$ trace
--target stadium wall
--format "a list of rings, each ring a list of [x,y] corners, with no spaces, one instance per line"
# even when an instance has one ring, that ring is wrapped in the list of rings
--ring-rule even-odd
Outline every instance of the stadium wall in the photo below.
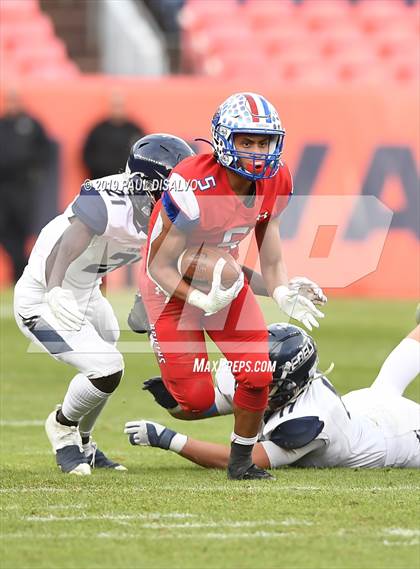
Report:
[[[261,92],[277,106],[287,132],[284,156],[295,178],[295,206],[287,208],[283,225],[284,251],[290,275],[304,274],[316,280],[332,294],[346,296],[417,298],[420,292],[419,233],[419,120],[418,91],[392,85],[377,88],[355,87],[311,88],[245,82],[224,82],[203,78],[134,79],[86,76],[69,82],[27,81],[19,86],[24,107],[42,122],[49,133],[61,145],[61,171],[60,202],[61,209],[78,193],[81,183],[86,177],[81,158],[81,149],[86,136],[94,124],[108,115],[110,92],[118,88],[125,94],[127,116],[139,122],[146,132],[170,132],[191,141],[198,137],[209,138],[210,120],[218,104],[231,93],[244,90]],[[135,271],[118,271],[108,278],[109,286],[117,286],[135,283]],[[0,284],[7,284],[9,276],[7,258],[0,250]],[[250,264],[256,263],[255,245],[251,242],[243,255]],[[0,113],[3,113],[4,93],[0,92]],[[208,151],[204,144],[199,150]]]

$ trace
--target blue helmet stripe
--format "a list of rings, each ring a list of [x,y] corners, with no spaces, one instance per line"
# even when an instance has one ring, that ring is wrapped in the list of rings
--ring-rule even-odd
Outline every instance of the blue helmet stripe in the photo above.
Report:
[[[270,123],[272,122],[271,117],[271,115],[267,102],[264,97],[260,96],[260,101],[262,102],[264,109],[265,114],[267,117],[266,122]]]

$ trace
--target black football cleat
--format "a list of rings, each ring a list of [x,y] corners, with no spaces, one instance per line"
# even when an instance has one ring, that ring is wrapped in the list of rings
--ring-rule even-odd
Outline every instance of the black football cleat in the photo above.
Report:
[[[227,475],[229,480],[275,480],[275,477],[265,470],[259,467],[253,464],[244,471],[240,469],[236,469],[228,468]]]

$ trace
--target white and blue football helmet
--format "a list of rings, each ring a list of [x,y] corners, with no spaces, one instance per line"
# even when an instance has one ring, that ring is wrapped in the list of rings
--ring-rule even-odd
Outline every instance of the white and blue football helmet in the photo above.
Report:
[[[276,174],[279,168],[285,133],[275,107],[261,95],[253,93],[238,93],[231,96],[221,104],[212,119],[212,141],[216,157],[221,165],[252,181],[270,178]],[[245,133],[270,136],[269,153],[242,152],[236,149],[234,143],[234,136],[240,133]],[[241,158],[252,160],[254,167],[249,170],[245,169],[240,163]],[[264,163],[260,171],[256,171],[255,164],[263,159]]]

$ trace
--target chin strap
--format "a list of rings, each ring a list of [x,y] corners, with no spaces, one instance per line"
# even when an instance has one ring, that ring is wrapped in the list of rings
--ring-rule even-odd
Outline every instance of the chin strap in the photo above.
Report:
[[[203,142],[209,144],[212,148],[214,152],[215,150],[213,143],[207,139],[201,138],[195,138],[194,141],[197,142]]]

